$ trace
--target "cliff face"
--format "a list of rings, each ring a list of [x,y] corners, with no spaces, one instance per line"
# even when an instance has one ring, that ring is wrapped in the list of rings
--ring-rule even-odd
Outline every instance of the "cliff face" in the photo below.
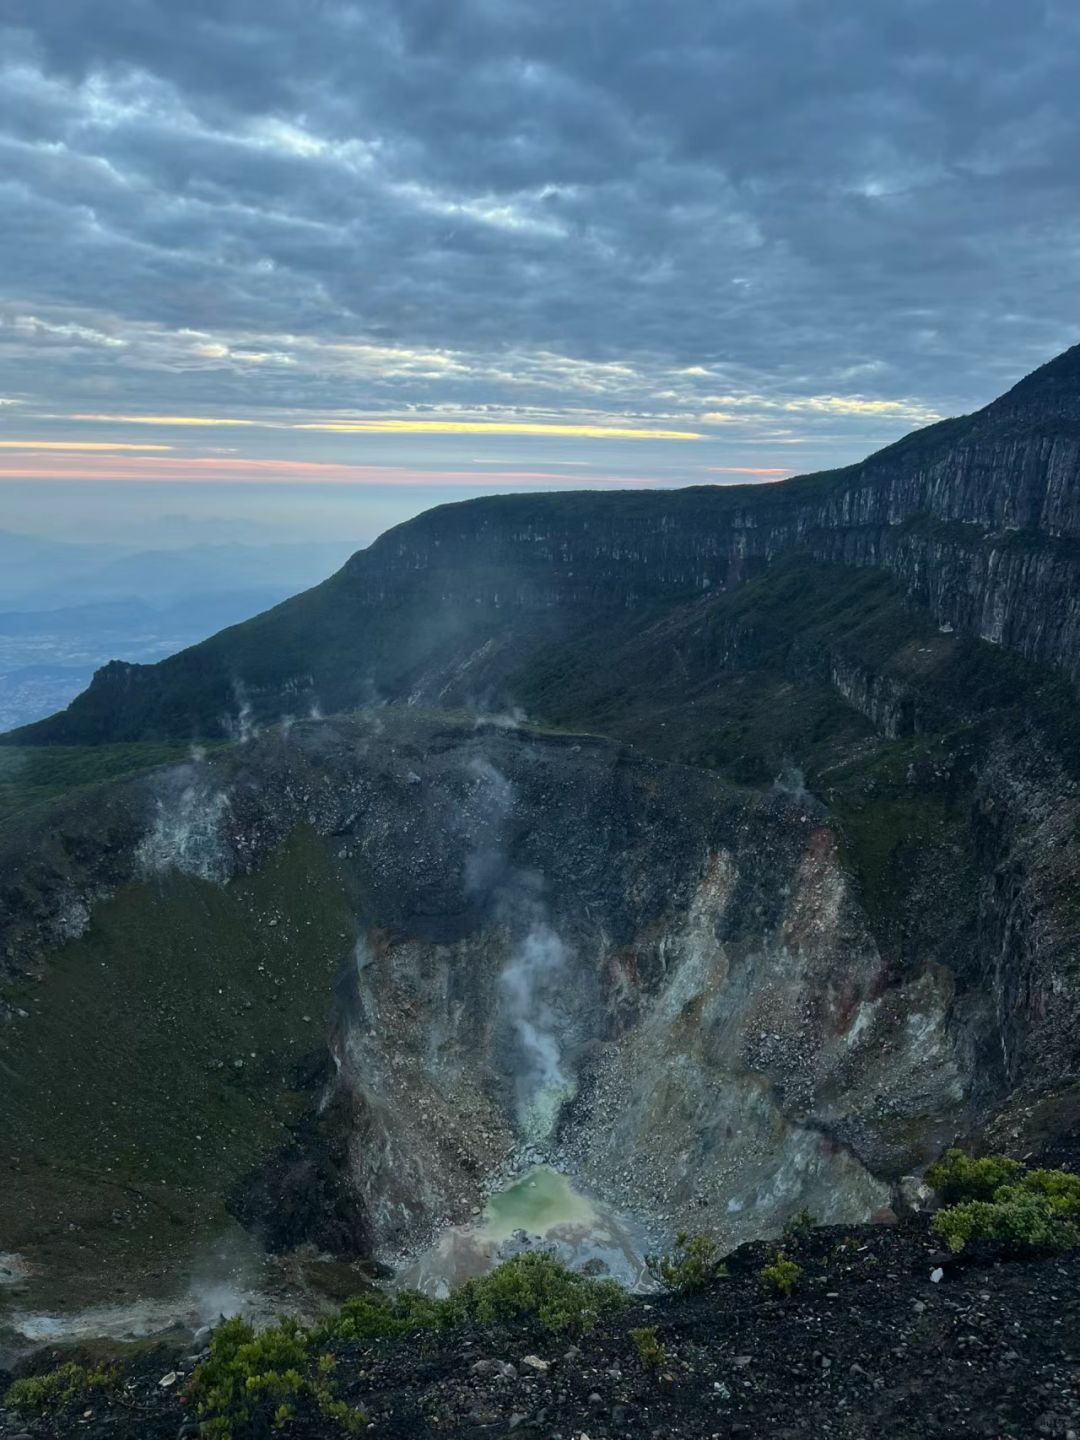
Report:
[[[640,609],[734,587],[793,551],[847,566],[884,568],[935,621],[1058,670],[1074,683],[1080,678],[1080,363],[1073,349],[978,414],[919,431],[858,465],[769,486],[700,488],[674,492],[496,497],[438,508],[384,535],[323,586],[155,667],[111,664],[66,712],[20,733],[29,744],[236,733],[242,720],[351,707],[378,699],[437,702],[508,696],[507,678],[537,646]]]
[[[637,607],[662,597],[680,597],[737,584],[780,556],[800,550],[832,564],[885,568],[940,625],[947,625],[1061,670],[1075,681],[1080,675],[1080,438],[1057,433],[1076,422],[1058,406],[1042,406],[1038,386],[1027,403],[1009,396],[970,419],[932,427],[847,471],[806,477],[774,486],[648,496],[632,508],[623,496],[577,508],[555,500],[526,522],[501,502],[478,502],[435,512],[351,559],[344,572],[368,605],[390,604],[404,577],[431,576],[442,603],[508,609]],[[1080,379],[1071,409],[1080,417]]]

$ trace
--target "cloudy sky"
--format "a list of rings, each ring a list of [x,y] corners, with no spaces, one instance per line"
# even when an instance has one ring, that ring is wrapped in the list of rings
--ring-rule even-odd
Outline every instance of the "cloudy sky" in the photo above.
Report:
[[[158,526],[163,516],[251,523],[252,533],[369,538],[386,524],[443,499],[495,489],[702,483],[771,478],[850,460],[937,416],[974,409],[1075,339],[1080,252],[1080,7],[1068,0],[373,0],[3,0],[0,36],[0,528],[85,536]]]

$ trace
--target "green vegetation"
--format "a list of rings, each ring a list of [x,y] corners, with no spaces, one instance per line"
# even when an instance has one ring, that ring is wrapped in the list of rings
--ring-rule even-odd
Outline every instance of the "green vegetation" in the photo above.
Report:
[[[209,1356],[192,1377],[191,1396],[213,1440],[244,1440],[295,1419],[322,1420],[334,1426],[334,1433],[357,1434],[366,1426],[364,1415],[343,1400],[336,1379],[341,1370],[336,1348],[347,1343],[370,1343],[418,1332],[451,1329],[464,1325],[537,1325],[548,1331],[580,1335],[593,1328],[600,1317],[626,1305],[628,1296],[615,1282],[597,1280],[572,1272],[544,1252],[528,1252],[465,1284],[446,1300],[434,1299],[415,1293],[361,1295],[346,1302],[338,1313],[309,1330],[289,1318],[256,1335],[244,1320],[229,1320],[214,1332]]]
[[[679,1231],[672,1251],[663,1256],[647,1256],[646,1261],[647,1269],[652,1278],[670,1290],[683,1294],[692,1294],[704,1290],[727,1273],[721,1258],[720,1244],[712,1237],[703,1233],[692,1236]]]
[[[1044,1198],[1055,1212],[1068,1218],[1080,1221],[1080,1175],[1065,1171],[1039,1169],[1028,1172],[1024,1178],[1024,1184],[1026,1188]]]
[[[120,1372],[114,1367],[89,1369],[75,1362],[68,1362],[52,1371],[18,1380],[9,1387],[4,1398],[4,1405],[25,1415],[58,1410],[77,1404],[83,1405],[101,1393],[115,1390],[120,1384]]]
[[[667,1355],[665,1348],[659,1340],[656,1327],[637,1327],[628,1332],[643,1366],[650,1370],[657,1370],[666,1363]]]
[[[1005,1186],[998,1190],[992,1201],[969,1201],[944,1209],[933,1218],[932,1229],[953,1252],[960,1252],[970,1240],[991,1240],[1003,1243],[1012,1254],[1064,1251],[1080,1243],[1080,1227],[1048,1203],[1048,1199],[1020,1186]]]
[[[256,871],[224,887],[178,872],[126,887],[97,907],[88,933],[52,954],[48,986],[23,981],[12,987],[8,998],[32,1014],[32,1024],[2,1026],[0,1062],[5,1090],[6,1149],[22,1160],[0,1187],[0,1232],[13,1247],[22,1242],[41,1203],[92,1232],[116,1264],[186,1256],[193,1236],[221,1230],[230,1193],[269,1155],[292,1140],[292,1127],[310,1105],[325,1062],[325,1016],[334,978],[354,934],[349,903],[324,842],[301,828]]]
[[[1001,1186],[1013,1183],[1025,1170],[1020,1162],[1001,1156],[975,1157],[957,1148],[953,1148],[926,1170],[926,1181],[934,1190],[943,1205],[953,1205],[961,1202],[990,1200]]]
[[[759,1273],[759,1277],[765,1286],[784,1296],[789,1296],[803,1273],[802,1267],[787,1257],[781,1252],[777,1252],[772,1262],[762,1267]]]
[[[215,1440],[239,1440],[245,1436],[263,1433],[267,1428],[282,1429],[293,1419],[316,1419],[328,1422],[336,1434],[357,1435],[367,1426],[366,1417],[339,1397],[334,1386],[335,1357],[327,1351],[318,1352],[311,1333],[293,1319],[282,1318],[277,1325],[257,1334],[247,1322],[238,1318],[224,1322],[212,1335],[209,1358],[199,1367],[193,1378],[190,1393],[203,1424],[203,1433]]]
[[[391,1297],[379,1291],[349,1299],[337,1314],[317,1329],[324,1340],[363,1341],[395,1337],[424,1330],[446,1329],[465,1324],[492,1325],[531,1323],[550,1331],[581,1334],[591,1329],[600,1316],[620,1309],[627,1301],[626,1291],[613,1281],[594,1279],[568,1269],[547,1252],[531,1251],[507,1261],[487,1274],[468,1281],[446,1299],[436,1299],[414,1292],[401,1292]]]
[[[909,638],[913,621],[894,582],[880,572],[843,570],[796,557],[777,562],[766,574],[738,588],[692,604],[658,603],[636,609],[630,617],[598,623],[536,650],[510,680],[513,693],[530,713],[625,739],[660,757],[715,770],[737,783],[769,784],[792,756],[803,766],[826,768],[873,735],[873,727],[835,692],[819,649],[838,640],[853,646],[867,635],[884,654],[901,635]]]
[[[318,1328],[320,1335],[328,1339],[363,1341],[400,1336],[421,1330],[441,1328],[446,1323],[448,1303],[411,1291],[401,1292],[392,1296],[379,1290],[347,1300],[335,1316]]]
[[[962,922],[955,898],[943,891],[955,873],[967,873],[971,864],[970,811],[966,804],[967,771],[957,760],[949,739],[915,737],[878,744],[873,751],[836,768],[829,776],[828,798],[838,831],[841,859],[858,884],[861,897],[875,928],[875,935],[884,953],[893,953],[906,926],[915,936],[928,926]]]
[[[449,1323],[506,1324],[533,1321],[548,1330],[582,1334],[593,1328],[600,1315],[614,1312],[626,1304],[627,1294],[615,1281],[594,1279],[567,1269],[550,1255],[536,1250],[513,1258],[487,1274],[467,1282],[445,1302]]]
[[[783,1226],[783,1234],[785,1239],[793,1242],[806,1237],[817,1225],[817,1221],[815,1217],[809,1210],[804,1208],[788,1217]]]
[[[190,752],[187,745],[133,743],[116,745],[39,747],[27,746],[0,746],[0,820],[4,820],[92,786],[132,775],[186,758]]]
[[[955,1148],[927,1171],[927,1179],[946,1204],[933,1219],[932,1229],[953,1252],[959,1252],[972,1240],[991,1240],[1003,1245],[1009,1253],[1020,1255],[1043,1252],[1061,1252],[1080,1243],[1080,1176],[1063,1171],[1026,1169],[1021,1163],[998,1155],[976,1159]]]

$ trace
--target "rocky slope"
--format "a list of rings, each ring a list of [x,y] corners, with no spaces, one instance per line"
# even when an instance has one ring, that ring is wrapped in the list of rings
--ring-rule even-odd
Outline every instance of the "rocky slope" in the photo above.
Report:
[[[80,1267],[89,1293],[94,1271],[212,1230],[228,1206],[278,1247],[308,1241],[341,1254],[388,1258],[480,1204],[488,1184],[522,1147],[552,1155],[664,1232],[707,1213],[732,1241],[770,1229],[806,1203],[824,1218],[861,1219],[889,1200],[890,1182],[970,1122],[978,1086],[971,1057],[985,1040],[953,1017],[954,979],[936,963],[898,978],[881,956],[842,868],[824,811],[806,795],[741,792],[683,766],[661,764],[593,738],[425,718],[415,714],[309,723],[88,794],[55,811],[47,838],[12,825],[0,856],[4,1012],[0,1056],[7,1083],[0,1109],[5,1184],[0,1220],[6,1247],[51,1268]]]
[[[744,1247],[729,1259],[730,1275],[698,1297],[642,1297],[577,1341],[524,1326],[460,1331],[338,1346],[336,1374],[348,1399],[370,1416],[376,1433],[397,1440],[476,1440],[491,1435],[610,1440],[620,1437],[751,1437],[755,1440],[878,1440],[987,1440],[1073,1440],[1080,1431],[1077,1337],[1080,1333],[1080,1260],[1075,1252],[1055,1260],[995,1263],[992,1254],[964,1264],[938,1253],[922,1224],[818,1230],[792,1248],[803,1274],[790,1299],[771,1297],[757,1273],[774,1252],[763,1244]],[[63,1440],[75,1432],[92,1440],[163,1440],[198,1433],[184,1389],[197,1355],[182,1341],[123,1358],[123,1389],[31,1420],[0,1411],[0,1436]],[[664,1351],[658,1368],[645,1366],[629,1332],[636,1327],[651,1327]],[[329,1426],[298,1420],[290,1428],[301,1440],[332,1440]],[[51,1350],[26,1366],[43,1370],[72,1352]],[[175,1383],[163,1389],[160,1379],[180,1371]],[[929,1278],[944,1261],[940,1283]]]

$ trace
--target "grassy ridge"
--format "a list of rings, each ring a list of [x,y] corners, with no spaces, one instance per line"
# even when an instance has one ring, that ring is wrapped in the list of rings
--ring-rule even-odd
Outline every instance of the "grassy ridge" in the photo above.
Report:
[[[225,1195],[237,1180],[288,1138],[288,1127],[310,1100],[310,1074],[323,1066],[332,981],[353,940],[351,911],[323,841],[302,829],[259,870],[224,887],[175,873],[155,882],[133,884],[96,908],[90,932],[53,954],[48,986],[26,982],[10,998],[27,1016],[0,1028],[0,1067],[4,1088],[0,1159],[6,1179],[0,1190],[0,1234],[16,1250],[52,1233],[60,1253],[74,1248],[89,1231],[96,1250],[123,1264],[188,1243],[193,1233],[223,1223]]]
[[[188,745],[176,743],[133,743],[120,745],[39,747],[15,746],[0,748],[0,821],[83,788],[128,776],[185,758],[189,752]]]

